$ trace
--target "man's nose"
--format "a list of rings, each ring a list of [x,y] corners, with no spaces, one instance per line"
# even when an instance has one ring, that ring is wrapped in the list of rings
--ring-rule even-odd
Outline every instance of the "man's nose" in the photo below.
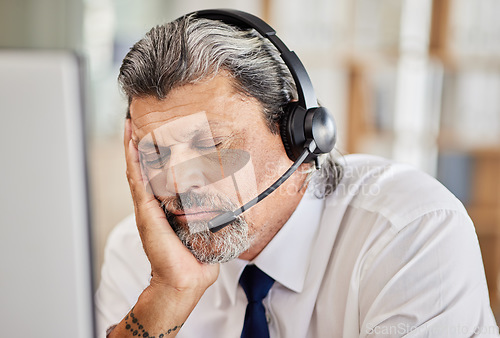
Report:
[[[173,194],[186,192],[192,189],[200,188],[206,185],[206,179],[204,173],[203,163],[202,159],[197,152],[188,150],[185,146],[171,149],[170,159],[168,168],[165,168],[166,172],[166,188],[169,193]]]

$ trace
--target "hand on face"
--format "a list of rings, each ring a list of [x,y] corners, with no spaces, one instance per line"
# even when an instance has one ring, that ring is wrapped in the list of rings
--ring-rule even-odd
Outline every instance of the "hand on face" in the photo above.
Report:
[[[142,175],[147,191],[152,193],[161,204],[168,221],[182,242],[201,263],[217,263],[226,262],[235,258],[250,247],[250,239],[248,235],[248,225],[243,216],[239,217],[228,228],[216,233],[209,231],[208,222],[221,213],[234,210],[256,194],[256,185],[249,153],[241,149],[234,148],[235,137],[230,136],[229,127],[223,132],[218,128],[212,129],[205,113],[201,112],[180,117],[166,122],[156,123],[145,133],[134,124],[135,120],[132,116],[133,132],[138,147]],[[152,112],[150,116],[162,115],[158,112]],[[220,126],[221,121],[211,121]]]
[[[182,243],[168,222],[164,212],[155,196],[146,190],[140,167],[138,150],[132,139],[132,128],[130,119],[126,119],[124,141],[127,168],[127,176],[133,200],[137,225],[145,252],[151,264],[152,276],[151,285],[157,285],[182,290],[189,290],[202,292],[217,279],[219,268],[218,264],[201,264]]]

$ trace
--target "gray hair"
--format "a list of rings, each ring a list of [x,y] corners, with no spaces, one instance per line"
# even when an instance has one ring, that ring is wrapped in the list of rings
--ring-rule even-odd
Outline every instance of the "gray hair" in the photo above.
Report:
[[[291,74],[274,46],[253,29],[243,30],[217,21],[186,16],[166,24],[154,27],[139,41],[131,49],[125,57],[121,66],[118,80],[130,103],[134,97],[153,96],[160,100],[164,99],[171,90],[189,84],[193,84],[211,78],[224,71],[231,76],[236,90],[258,100],[263,108],[263,115],[272,134],[279,133],[279,124],[284,114],[284,106],[292,100],[297,98],[297,91]],[[322,170],[312,172],[308,179],[314,179],[317,186],[325,187],[319,195],[325,196],[334,191],[342,176],[342,167],[333,158],[331,154],[322,155]],[[126,118],[130,118],[129,110]]]

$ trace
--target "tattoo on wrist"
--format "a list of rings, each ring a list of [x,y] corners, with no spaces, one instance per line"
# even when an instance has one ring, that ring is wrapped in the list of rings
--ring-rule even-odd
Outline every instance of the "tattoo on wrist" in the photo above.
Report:
[[[125,320],[125,328],[131,332],[133,336],[148,338],[162,338],[173,333],[178,330],[182,327],[184,323],[178,326],[168,329],[166,332],[158,334],[157,336],[152,336],[143,326],[138,320],[134,313],[134,309],[133,307],[129,314],[126,315]]]

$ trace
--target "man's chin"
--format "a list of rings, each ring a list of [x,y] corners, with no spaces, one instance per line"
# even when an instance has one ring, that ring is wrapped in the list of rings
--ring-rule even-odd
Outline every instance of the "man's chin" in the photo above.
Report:
[[[229,252],[223,248],[213,245],[213,243],[207,243],[202,240],[195,239],[189,243],[184,243],[192,253],[201,263],[212,264],[221,263],[225,263],[234,259],[238,257],[242,252],[236,251]]]
[[[224,263],[236,258],[250,247],[250,240],[248,236],[248,224],[241,220],[230,225],[213,234],[208,228],[208,222],[201,222],[197,223],[193,222],[186,224],[182,222],[177,222],[173,226],[174,230],[182,242],[193,254],[201,263]]]

